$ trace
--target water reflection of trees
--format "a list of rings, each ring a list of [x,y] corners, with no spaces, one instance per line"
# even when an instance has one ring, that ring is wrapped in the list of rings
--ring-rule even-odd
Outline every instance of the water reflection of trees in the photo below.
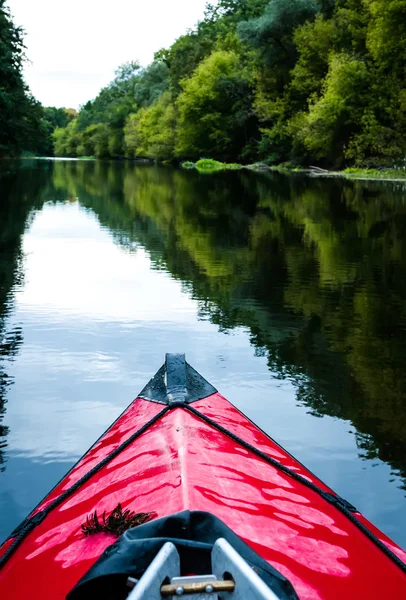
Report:
[[[34,208],[41,206],[43,199],[42,194],[50,180],[49,175],[43,165],[38,168],[33,168],[35,163],[24,162],[20,164],[16,162],[0,161],[0,187],[1,191],[0,208],[0,472],[5,466],[5,451],[7,444],[6,440],[8,429],[3,423],[3,418],[5,413],[8,387],[12,384],[12,379],[7,372],[10,362],[17,353],[23,340],[21,325],[9,323],[9,317],[13,303],[13,290],[23,283],[23,259],[21,247],[22,235],[25,229],[28,217]]]
[[[179,170],[107,163],[60,163],[55,165],[54,184],[97,213],[101,222],[112,230],[118,242],[127,247],[140,243],[148,249],[156,268],[164,266],[189,289],[199,301],[202,318],[208,318],[224,329],[241,325],[249,328],[252,342],[259,352],[267,355],[270,369],[295,382],[299,401],[309,406],[315,415],[327,414],[350,420],[357,429],[357,439],[362,454],[370,458],[378,456],[406,475],[406,402],[405,398],[406,314],[406,212],[405,191],[385,182],[353,182],[288,178],[279,175],[223,174],[209,177]]]
[[[32,163],[35,167],[3,173],[0,209],[0,419],[5,407],[6,390],[10,382],[6,372],[7,362],[21,344],[21,331],[6,324],[11,302],[11,291],[21,278],[21,237],[32,210],[47,200],[77,200],[97,214],[102,225],[108,227],[118,243],[130,250],[140,244],[148,250],[155,268],[167,268],[199,301],[200,315],[224,329],[247,326],[256,352],[267,356],[270,369],[280,377],[292,380],[297,389],[297,398],[317,416],[327,414],[352,421],[361,453],[368,457],[378,456],[406,475],[406,402],[405,398],[406,316],[406,212],[405,191],[392,184],[315,180],[266,174],[230,173],[206,176],[174,169],[99,162]],[[0,428],[0,465],[6,431]]]

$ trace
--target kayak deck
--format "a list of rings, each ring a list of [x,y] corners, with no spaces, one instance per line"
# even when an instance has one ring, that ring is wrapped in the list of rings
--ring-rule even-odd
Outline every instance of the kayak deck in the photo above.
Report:
[[[338,598],[393,598],[406,596],[406,575],[335,507],[318,494],[262,459],[175,402],[175,406],[165,414],[49,514],[25,539],[0,572],[0,592],[2,597],[18,600],[27,597],[44,600],[62,600],[115,538],[105,532],[85,538],[80,528],[87,515],[112,511],[118,505],[136,512],[153,512],[157,518],[185,510],[209,512],[219,518],[261,556],[290,580],[299,598],[306,600],[326,600]],[[35,510],[34,515],[45,508],[113,451],[143,425],[162,411],[163,404],[139,396]],[[326,492],[332,491],[219,394],[215,391],[205,398],[193,401],[193,407],[235,435],[307,479]],[[406,553],[358,513],[354,515],[405,562]],[[12,540],[3,544],[0,555],[6,551]]]

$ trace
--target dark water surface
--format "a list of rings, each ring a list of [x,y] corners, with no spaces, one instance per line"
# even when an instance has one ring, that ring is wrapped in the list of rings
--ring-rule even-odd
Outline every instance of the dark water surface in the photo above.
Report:
[[[406,188],[400,184],[310,179],[269,174],[237,173],[206,175],[168,168],[112,163],[44,160],[0,163],[0,539],[6,536],[118,415],[161,365],[166,351],[186,351],[188,361],[243,411],[400,544],[406,548]]]

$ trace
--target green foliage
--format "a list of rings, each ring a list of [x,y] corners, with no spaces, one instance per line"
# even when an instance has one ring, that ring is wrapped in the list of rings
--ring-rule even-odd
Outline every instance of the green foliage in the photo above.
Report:
[[[91,156],[95,154],[95,138],[98,127],[97,125],[89,125],[80,135],[80,140],[77,149],[77,155],[81,157],[84,156]],[[64,155],[59,147],[55,144],[55,152],[59,157]]]
[[[64,108],[47,107],[43,109],[43,118],[50,126],[54,130],[58,127],[62,128],[67,126],[73,119],[76,111],[69,111]]]
[[[177,142],[175,149],[177,157],[186,157],[197,158],[203,154],[213,154],[226,159],[240,156],[248,138],[252,122],[250,95],[250,85],[248,75],[242,64],[240,57],[235,52],[217,51],[201,62],[191,78],[182,81],[182,91],[178,98],[177,105],[179,113]]]
[[[126,152],[129,157],[143,157],[160,160],[166,160],[172,158],[174,153],[175,117],[175,108],[171,102],[170,93],[165,93],[153,104],[147,108],[140,109],[137,113],[130,115],[124,130],[125,140]]]
[[[161,60],[156,60],[143,71],[137,81],[134,91],[134,98],[137,107],[147,107],[157,101],[161,95],[167,91],[169,84],[169,70],[167,64]]]
[[[103,88],[95,100],[87,103],[82,108],[78,117],[78,126],[79,130],[83,130],[91,124],[104,123],[112,127],[122,127],[127,117],[135,106],[134,96],[137,77],[141,67],[135,61],[130,63],[126,63],[117,69],[115,78],[107,87]]]
[[[162,49],[155,54],[155,58],[164,61],[169,71],[169,80],[172,91],[177,95],[182,91],[181,82],[185,79],[190,78],[200,63],[204,60],[215,50],[231,50],[236,48],[230,48],[230,40],[239,41],[236,35],[238,24],[242,21],[260,16],[269,0],[218,0],[214,5],[208,4],[206,7],[205,18],[197,24],[196,28],[177,39],[169,49]]]
[[[339,163],[344,159],[347,145],[353,134],[358,131],[368,97],[370,78],[367,66],[364,62],[346,55],[334,55],[331,60],[330,67],[325,82],[322,95],[310,105],[309,111],[304,120],[303,127],[299,135],[303,137],[304,146],[317,158],[321,160],[326,158]]]
[[[288,61],[287,67],[292,64],[296,55],[296,51],[293,41],[293,32],[297,27],[315,16],[318,10],[316,0],[271,0],[266,7],[264,13],[260,17],[240,24],[239,31],[242,39],[259,50],[266,59],[270,65]]]
[[[31,94],[23,79],[22,71],[25,58],[23,38],[24,33],[21,27],[15,27],[6,4],[6,0],[0,0],[0,140],[0,156],[18,154],[23,150],[36,152],[38,147],[42,144],[47,134],[41,123],[42,110],[40,105]]]
[[[45,134],[43,142],[39,149],[40,154],[44,156],[53,156],[54,152],[53,141],[53,134],[56,128],[65,128],[77,115],[76,111],[70,109],[51,107],[45,107],[43,110],[43,116],[41,121],[41,125]]]
[[[182,80],[190,77],[199,64],[210,52],[214,45],[214,39],[207,39],[198,32],[191,32],[177,39],[169,50],[161,50],[155,54],[155,59],[163,62],[168,67],[170,85],[176,93],[180,92]]]
[[[219,0],[216,4],[207,6],[204,18],[194,29],[177,39],[171,47],[157,52],[151,65],[144,69],[134,62],[120,67],[113,82],[103,89],[95,100],[87,103],[81,108],[75,128],[68,125],[66,135],[56,133],[56,147],[67,155],[82,155],[144,157],[156,160],[190,159],[197,160],[202,156],[210,156],[219,161],[228,161],[307,164],[374,166],[392,166],[406,155],[406,0]],[[48,133],[53,127],[43,118],[41,128]]]
[[[369,16],[367,32],[367,46],[372,56],[379,65],[392,70],[396,70],[399,76],[404,76],[404,69],[406,62],[406,0],[364,0],[367,8],[369,9]]]
[[[103,88],[95,100],[87,102],[81,109],[77,118],[75,127],[66,132],[68,143],[59,131],[56,135],[55,154],[63,156],[84,155],[94,155],[101,158],[108,157],[137,156],[145,151],[145,142],[142,149],[136,150],[130,133],[136,120],[135,116],[141,109],[145,109],[155,104],[160,108],[150,113],[150,120],[156,118],[163,102],[166,102],[165,90],[168,86],[168,68],[161,60],[156,60],[147,69],[141,69],[137,62],[124,63],[115,73],[115,78],[107,87]],[[167,151],[160,151],[156,158],[170,158]],[[155,147],[160,146],[158,140],[151,140],[149,145]],[[169,109],[166,115],[166,121],[161,119],[160,124],[166,124],[169,118]],[[162,138],[168,137],[169,133],[167,129],[162,134]],[[155,132],[156,137],[160,132]],[[161,145],[165,143],[162,139]]]
[[[78,145],[77,128],[77,120],[73,120],[66,128],[56,128],[53,134],[55,156],[62,156],[71,157],[76,156],[77,152]]]
[[[240,164],[236,163],[226,163],[211,159],[201,159],[195,163],[189,161],[185,161],[181,164],[182,168],[187,169],[196,169],[200,172],[207,173],[228,170],[236,171],[244,168],[244,166]]]
[[[382,165],[393,166],[398,158],[406,155],[406,140],[402,132],[379,123],[374,112],[369,110],[365,112],[361,119],[361,131],[352,137],[348,146],[346,153],[346,157],[350,159],[358,166],[365,166]]]
[[[294,41],[299,57],[292,71],[292,80],[290,86],[296,102],[301,102],[305,105],[306,101],[314,94],[319,93],[329,68],[329,55],[333,47],[334,25],[332,21],[324,19],[321,15],[317,15],[316,19],[305,23],[297,28],[294,33]]]
[[[225,163],[211,159],[201,159],[194,165],[198,170],[202,172],[209,172],[227,170],[239,170],[243,168],[241,164],[235,163]]]
[[[402,169],[389,169],[379,170],[371,168],[370,169],[354,168],[346,168],[344,171],[345,174],[351,177],[353,176],[357,178],[363,177],[367,178],[380,179],[392,179],[390,180],[399,179],[406,179],[406,165],[404,165]]]
[[[200,159],[196,164],[196,168],[200,170],[217,170],[222,169],[225,163],[220,162],[212,159]]]

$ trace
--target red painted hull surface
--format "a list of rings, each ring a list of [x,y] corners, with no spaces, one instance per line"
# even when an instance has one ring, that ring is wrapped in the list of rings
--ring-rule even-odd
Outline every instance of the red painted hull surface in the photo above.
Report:
[[[63,600],[65,596],[115,538],[105,533],[83,537],[81,526],[87,516],[95,511],[108,513],[119,504],[136,512],[153,511],[160,517],[186,509],[211,512],[222,520],[259,554],[291,580],[300,600],[396,599],[406,598],[406,575],[341,513],[317,494],[280,472],[192,414],[180,407],[169,412],[71,497],[57,508],[29,535],[0,572],[0,595],[1,599]],[[42,509],[162,409],[162,405],[138,398],[37,508],[35,512]],[[256,447],[312,481],[327,491],[332,491],[253,424],[223,397],[217,392],[192,405],[200,411]],[[406,553],[357,512],[357,517],[405,562]],[[0,550],[0,555],[11,543],[7,541]]]

